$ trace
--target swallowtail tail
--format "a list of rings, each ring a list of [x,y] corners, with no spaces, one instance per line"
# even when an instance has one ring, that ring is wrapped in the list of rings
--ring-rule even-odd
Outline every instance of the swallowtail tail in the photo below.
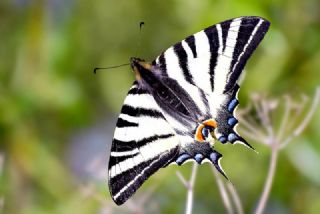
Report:
[[[221,174],[225,175],[219,163],[222,155],[212,147],[215,140],[224,143],[241,143],[252,148],[236,131],[235,127],[238,122],[233,112],[238,104],[237,94],[239,89],[237,81],[248,59],[262,40],[270,25],[268,21],[259,17],[240,17],[216,24],[188,37],[172,46],[150,63],[138,58],[131,58],[131,66],[137,79],[129,91],[122,107],[120,115],[116,124],[109,162],[108,176],[110,193],[116,204],[121,205],[134,194],[139,187],[153,174],[160,169],[172,163],[180,165],[189,160],[195,161],[200,164],[206,161],[211,162]]]

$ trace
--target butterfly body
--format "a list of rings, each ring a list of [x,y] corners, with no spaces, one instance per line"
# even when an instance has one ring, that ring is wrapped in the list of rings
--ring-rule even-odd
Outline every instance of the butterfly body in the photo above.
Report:
[[[241,143],[252,148],[235,130],[237,120],[234,112],[238,103],[237,95],[239,88],[237,81],[246,62],[263,37],[269,26],[269,22],[259,17],[242,17],[217,24],[203,30],[175,44],[150,63],[138,58],[131,58],[131,67],[135,74],[136,79],[125,100],[116,126],[109,163],[109,187],[112,198],[119,205],[123,203],[141,186],[144,181],[159,169],[173,163],[181,165],[190,159],[200,164],[206,161],[211,162],[221,174],[225,176],[219,162],[223,156],[213,148],[214,142],[219,141],[223,143]]]

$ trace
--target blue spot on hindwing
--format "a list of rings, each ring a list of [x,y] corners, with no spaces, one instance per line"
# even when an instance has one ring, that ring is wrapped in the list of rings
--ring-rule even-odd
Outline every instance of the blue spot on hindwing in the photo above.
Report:
[[[231,100],[228,105],[228,110],[231,114],[233,112],[235,108],[238,104],[238,100],[235,98]]]
[[[221,137],[220,136],[218,140],[222,143],[226,143],[227,140],[226,137],[222,136]]]
[[[232,117],[228,119],[228,125],[230,125],[232,127],[238,122],[236,118]]]
[[[179,165],[180,165],[186,161],[186,160],[190,158],[190,155],[185,153],[183,154],[182,154],[176,159],[176,163]]]
[[[196,157],[194,157],[197,162],[197,163],[201,164],[202,161],[204,157],[202,154],[199,153],[194,156]]]
[[[212,152],[210,155],[210,161],[211,159],[212,163],[217,164],[218,159],[222,156],[220,154],[216,152]]]
[[[229,142],[233,142],[239,139],[239,138],[236,134],[232,133],[231,132],[228,136],[228,140]]]

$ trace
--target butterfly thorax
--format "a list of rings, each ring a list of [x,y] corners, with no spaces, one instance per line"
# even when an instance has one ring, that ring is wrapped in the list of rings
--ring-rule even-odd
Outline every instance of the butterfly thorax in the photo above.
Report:
[[[194,103],[186,91],[173,79],[162,75],[158,67],[153,65],[138,58],[131,58],[131,66],[135,74],[137,80],[140,87],[146,90],[153,95],[156,102],[163,108],[165,112],[175,117],[178,115],[182,118],[196,122],[200,116],[201,113],[197,106],[192,103]]]

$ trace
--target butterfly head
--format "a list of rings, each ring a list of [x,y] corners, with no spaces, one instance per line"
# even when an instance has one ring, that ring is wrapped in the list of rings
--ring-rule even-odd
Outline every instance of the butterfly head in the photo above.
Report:
[[[217,128],[217,124],[215,120],[211,119],[207,120],[198,125],[198,126],[196,129],[195,136],[195,140],[199,142],[212,142],[214,138],[215,139],[216,139],[215,134],[215,129]]]
[[[138,58],[134,57],[131,57],[130,59],[130,63],[131,67],[133,70],[137,69],[139,70],[143,68],[149,70],[151,69],[152,65],[152,64],[147,62],[143,59]]]
[[[132,69],[136,76],[136,79],[139,80],[141,79],[141,72],[144,71],[151,71],[152,65],[153,64],[149,63],[142,59],[134,57],[131,57],[130,60],[130,64]]]

